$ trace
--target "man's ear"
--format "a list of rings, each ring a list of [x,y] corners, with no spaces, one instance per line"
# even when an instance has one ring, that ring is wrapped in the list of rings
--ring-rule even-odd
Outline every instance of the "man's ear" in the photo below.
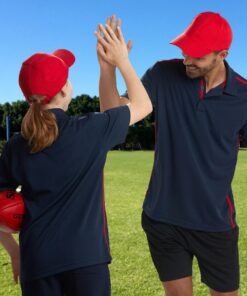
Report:
[[[222,50],[219,54],[223,61],[228,55],[228,50]]]

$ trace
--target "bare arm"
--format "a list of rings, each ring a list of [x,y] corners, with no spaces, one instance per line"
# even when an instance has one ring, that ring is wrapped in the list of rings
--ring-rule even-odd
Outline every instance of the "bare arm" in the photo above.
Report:
[[[116,74],[115,67],[112,69],[104,69],[100,68],[99,92],[100,102],[100,111],[104,111],[118,106],[125,105],[130,102],[129,101],[128,99],[121,99],[118,92],[116,84]]]
[[[103,59],[103,58],[99,53],[102,45],[97,41],[97,54],[100,67],[99,93],[100,101],[100,110],[103,111],[119,106],[128,104],[129,100],[125,98],[120,97],[117,89],[116,74],[116,66],[111,64]],[[110,26],[113,31],[115,29],[115,25],[120,26],[122,21],[119,18],[117,21],[115,15],[112,16],[107,18],[106,24]],[[127,47],[129,53],[132,47],[132,40],[128,40]],[[100,33],[100,29],[98,26],[98,32]]]
[[[12,235],[12,234],[0,231],[0,242],[6,250],[8,253],[11,259],[12,268],[14,281],[17,283],[18,283],[18,281],[20,273],[20,261],[19,246],[18,244]]]
[[[128,91],[129,98],[129,102],[128,105],[130,109],[131,116],[130,125],[131,125],[141,120],[145,117],[152,112],[152,105],[149,97],[142,83],[136,73],[134,69],[129,60],[119,65],[119,69],[125,81],[126,86]]]
[[[98,54],[106,61],[113,65],[118,67],[123,77],[128,91],[129,99],[129,105],[131,116],[130,125],[142,119],[152,112],[152,104],[148,95],[143,85],[128,58],[128,50],[123,36],[121,30],[120,26],[117,25],[116,34],[109,25],[104,26],[100,25],[100,29],[104,34],[104,38],[97,32],[95,33],[98,40]],[[121,99],[118,94],[114,86],[112,94],[119,103]],[[109,71],[109,75],[111,75],[111,81],[113,84],[113,75]],[[112,88],[111,84],[107,86]]]

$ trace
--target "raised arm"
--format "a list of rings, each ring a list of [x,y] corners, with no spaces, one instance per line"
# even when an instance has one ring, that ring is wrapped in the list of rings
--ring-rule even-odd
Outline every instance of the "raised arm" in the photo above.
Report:
[[[98,53],[102,58],[105,61],[118,68],[124,79],[128,92],[129,99],[128,104],[130,110],[131,116],[130,125],[142,119],[152,112],[152,104],[148,95],[143,85],[128,58],[128,49],[123,36],[121,30],[120,26],[117,26],[115,33],[107,23],[106,26],[100,25],[99,26],[100,31],[104,33],[104,37],[102,37],[99,31],[95,32],[95,34],[98,40]],[[113,88],[112,94],[118,102],[118,107],[120,104],[121,100],[114,86],[108,84],[108,88]],[[107,99],[109,100],[109,96]]]
[[[116,66],[111,64],[103,59],[103,58],[99,53],[102,46],[98,41],[96,46],[98,59],[100,67],[99,93],[100,101],[100,110],[103,111],[122,105],[126,105],[129,101],[128,99],[120,97],[117,89],[116,74]],[[119,18],[117,21],[115,15],[107,18],[106,24],[110,26],[113,31],[116,26],[121,26],[121,21]],[[129,53],[132,47],[132,40],[128,40],[127,47]],[[98,32],[101,32],[99,25],[98,27]]]

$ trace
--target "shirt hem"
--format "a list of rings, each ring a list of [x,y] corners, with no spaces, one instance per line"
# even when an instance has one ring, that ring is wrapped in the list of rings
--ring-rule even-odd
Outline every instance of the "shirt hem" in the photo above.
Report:
[[[67,271],[79,268],[84,267],[101,264],[107,263],[105,264],[110,264],[112,259],[110,256],[108,259],[101,259],[95,260],[88,262],[83,262],[74,264],[70,264],[59,266],[56,267],[49,271],[45,270],[47,271],[39,272],[38,274],[28,277],[30,276],[21,276],[21,282],[24,282],[31,281],[50,276]]]
[[[231,225],[222,227],[208,226],[196,226],[195,228],[196,223],[190,223],[183,221],[176,221],[168,218],[168,219],[161,217],[163,218],[158,218],[151,214],[144,208],[143,209],[143,210],[148,217],[153,220],[163,223],[174,225],[178,226],[182,228],[189,229],[197,231],[214,232],[222,232],[232,230],[233,228]],[[238,226],[236,222],[237,221],[234,221],[235,226],[234,229]]]

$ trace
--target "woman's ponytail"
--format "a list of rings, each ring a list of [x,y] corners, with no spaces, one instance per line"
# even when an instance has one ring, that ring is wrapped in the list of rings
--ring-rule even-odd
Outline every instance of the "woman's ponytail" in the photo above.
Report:
[[[31,148],[31,153],[39,152],[52,144],[57,139],[58,135],[58,128],[55,116],[53,113],[48,110],[44,110],[42,107],[42,102],[43,96],[31,96],[32,103],[28,111],[24,117],[22,123],[21,128],[21,132],[22,136],[26,139],[28,143]]]

